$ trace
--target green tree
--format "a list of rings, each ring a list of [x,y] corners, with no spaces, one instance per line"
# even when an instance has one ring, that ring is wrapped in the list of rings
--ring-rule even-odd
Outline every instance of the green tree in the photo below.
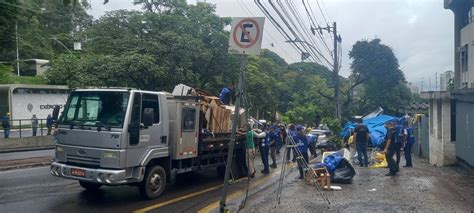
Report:
[[[362,85],[364,89],[361,89],[360,99],[358,103],[358,114],[365,114],[380,106],[388,113],[394,114],[401,113],[410,99],[410,92],[406,85],[404,74],[399,67],[398,60],[390,47],[381,43],[381,39],[374,39],[370,41],[364,40],[356,42],[349,53],[349,57],[353,60],[351,64],[352,73],[350,79],[354,81],[348,93],[358,85]]]

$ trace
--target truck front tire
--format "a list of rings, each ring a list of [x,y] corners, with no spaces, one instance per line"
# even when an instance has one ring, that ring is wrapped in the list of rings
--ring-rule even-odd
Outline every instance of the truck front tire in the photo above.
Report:
[[[157,165],[147,168],[143,182],[139,185],[139,190],[142,196],[146,198],[147,199],[153,199],[159,197],[165,189],[167,181],[166,178],[166,173],[163,167],[158,165]]]
[[[100,184],[88,182],[83,181],[79,181],[80,186],[85,189],[89,191],[98,191],[99,189],[102,185]]]

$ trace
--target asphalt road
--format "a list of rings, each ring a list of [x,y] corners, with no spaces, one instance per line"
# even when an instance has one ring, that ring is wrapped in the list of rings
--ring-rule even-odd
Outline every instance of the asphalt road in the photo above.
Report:
[[[54,149],[48,149],[46,150],[27,151],[19,152],[14,152],[4,153],[0,153],[0,161],[9,160],[13,160],[30,158],[37,157],[54,156]]]
[[[128,186],[102,187],[99,193],[94,194],[81,189],[77,181],[54,177],[49,172],[49,167],[34,168],[0,172],[0,212],[131,212],[145,209],[150,212],[195,212],[217,202],[220,198],[222,190],[222,179],[218,177],[217,172],[213,170],[199,173],[191,173],[179,176],[175,184],[169,184],[162,196],[154,200],[144,200],[139,193],[137,187]],[[270,175],[266,176],[259,174],[252,182],[259,185],[270,184],[277,181],[279,169],[274,169]],[[243,179],[231,186],[230,195],[234,194],[233,199],[240,198],[245,192],[247,181]],[[256,169],[261,170],[260,166],[256,159]],[[186,198],[182,197],[194,193],[197,195]]]

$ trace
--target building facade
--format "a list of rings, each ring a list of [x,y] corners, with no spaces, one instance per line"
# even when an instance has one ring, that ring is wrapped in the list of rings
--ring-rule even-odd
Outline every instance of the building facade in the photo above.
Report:
[[[440,75],[440,91],[447,91],[451,82],[454,81],[454,72],[452,71],[447,71],[441,74]]]
[[[451,127],[455,133],[454,138],[456,150],[456,158],[458,163],[474,170],[474,81],[474,0],[444,0],[444,8],[452,11],[454,15],[454,56],[455,60],[454,69],[454,88],[451,92],[452,105],[450,106],[454,109],[451,117],[452,123]]]

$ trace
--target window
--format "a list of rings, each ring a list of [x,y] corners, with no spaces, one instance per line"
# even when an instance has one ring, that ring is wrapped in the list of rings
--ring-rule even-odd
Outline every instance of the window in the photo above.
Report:
[[[463,46],[462,46],[460,50],[460,60],[461,66],[460,68],[461,72],[467,72],[468,70],[468,46],[467,44]]]
[[[133,124],[140,123],[141,119],[140,114],[141,116],[141,97],[141,93],[135,93],[133,101],[132,110],[132,112],[131,121],[129,121]]]
[[[159,123],[160,119],[159,114],[159,108],[158,95],[152,94],[143,94],[142,97],[142,114],[145,108],[150,108],[154,109],[154,124],[155,124]],[[143,116],[142,118],[142,124],[143,122]]]
[[[194,131],[195,129],[195,120],[196,110],[193,108],[183,108],[182,113],[182,131]]]
[[[66,104],[63,116],[59,122],[63,124],[78,124],[86,126],[95,126],[100,124],[111,127],[122,127],[129,98],[129,93],[125,92],[73,92],[69,99],[70,101]]]

